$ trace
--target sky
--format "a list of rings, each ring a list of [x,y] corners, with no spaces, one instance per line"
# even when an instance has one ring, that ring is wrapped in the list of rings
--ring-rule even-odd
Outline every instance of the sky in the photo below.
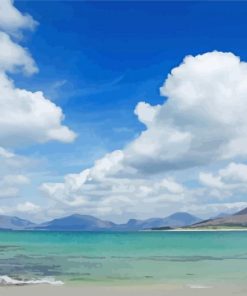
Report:
[[[203,218],[210,217],[222,212],[231,213],[247,206],[247,77],[246,22],[247,2],[144,2],[21,1],[1,0],[0,5],[0,214],[17,216],[35,221],[42,221],[74,213],[87,214],[118,222],[124,222],[131,218],[163,217],[177,211],[186,211]]]

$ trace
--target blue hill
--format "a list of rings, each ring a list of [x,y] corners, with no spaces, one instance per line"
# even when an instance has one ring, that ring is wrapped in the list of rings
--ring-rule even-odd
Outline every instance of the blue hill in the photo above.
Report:
[[[188,213],[182,212],[178,212],[164,218],[152,218],[144,220],[130,219],[127,223],[123,224],[116,224],[110,221],[102,220],[92,216],[88,215],[84,215],[76,214],[65,217],[54,219],[50,221],[40,224],[35,224],[27,220],[21,219],[17,217],[4,216],[0,216],[0,230],[32,230],[55,231],[138,231],[148,229],[164,227],[177,227],[188,226],[197,223],[201,221],[201,219],[192,215]]]

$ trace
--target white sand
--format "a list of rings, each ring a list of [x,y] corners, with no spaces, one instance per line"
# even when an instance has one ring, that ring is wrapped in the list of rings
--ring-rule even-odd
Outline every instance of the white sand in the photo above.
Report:
[[[62,296],[129,296],[197,296],[231,296],[229,295],[243,296],[247,296],[247,286],[229,285],[210,287],[198,285],[184,286],[171,286],[155,285],[133,286],[91,286],[87,285],[83,286],[54,286],[39,285],[35,286],[14,286],[0,287],[0,296],[53,296],[57,295]]]

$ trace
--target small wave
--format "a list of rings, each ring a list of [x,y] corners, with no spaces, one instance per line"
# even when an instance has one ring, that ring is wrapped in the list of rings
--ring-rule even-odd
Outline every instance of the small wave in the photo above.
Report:
[[[188,285],[189,288],[194,289],[204,289],[213,288],[211,286],[199,285]]]
[[[6,275],[2,275],[4,276],[0,276],[0,286],[4,286],[19,285],[33,285],[42,284],[57,285],[61,285],[65,284],[61,281],[57,281],[53,279],[47,278],[40,279],[34,280],[35,279],[29,280],[20,280],[14,279]]]

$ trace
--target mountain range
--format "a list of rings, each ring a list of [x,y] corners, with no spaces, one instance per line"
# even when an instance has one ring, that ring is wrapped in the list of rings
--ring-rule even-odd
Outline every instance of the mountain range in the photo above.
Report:
[[[145,220],[130,219],[127,223],[123,224],[117,224],[110,221],[102,220],[92,216],[76,214],[65,217],[55,219],[44,223],[38,224],[33,223],[27,220],[24,220],[17,217],[4,216],[0,216],[0,230],[26,230],[49,231],[137,231],[162,227],[166,227],[171,228],[188,226],[197,223],[201,221],[201,219],[192,215],[188,213],[182,212],[178,212],[164,218],[152,218]]]
[[[187,226],[201,221],[201,219],[188,213],[182,212],[178,212],[164,218],[152,218],[145,220],[141,220],[131,219],[125,224],[121,224],[116,226],[117,230],[128,231],[134,231],[160,228],[161,227],[173,228]]]
[[[102,220],[93,216],[76,214],[65,217],[54,219],[50,221],[39,224],[36,224],[30,221],[16,217],[0,215],[0,230],[25,230],[48,231],[126,231],[157,230],[180,228],[188,228],[192,229],[201,228],[210,228],[239,227],[237,228],[247,227],[247,208],[246,208],[236,213],[231,215],[223,213],[213,218],[207,220],[203,220],[186,212],[178,212],[163,218],[151,218],[144,220],[130,219],[127,223],[117,224],[110,221]]]

